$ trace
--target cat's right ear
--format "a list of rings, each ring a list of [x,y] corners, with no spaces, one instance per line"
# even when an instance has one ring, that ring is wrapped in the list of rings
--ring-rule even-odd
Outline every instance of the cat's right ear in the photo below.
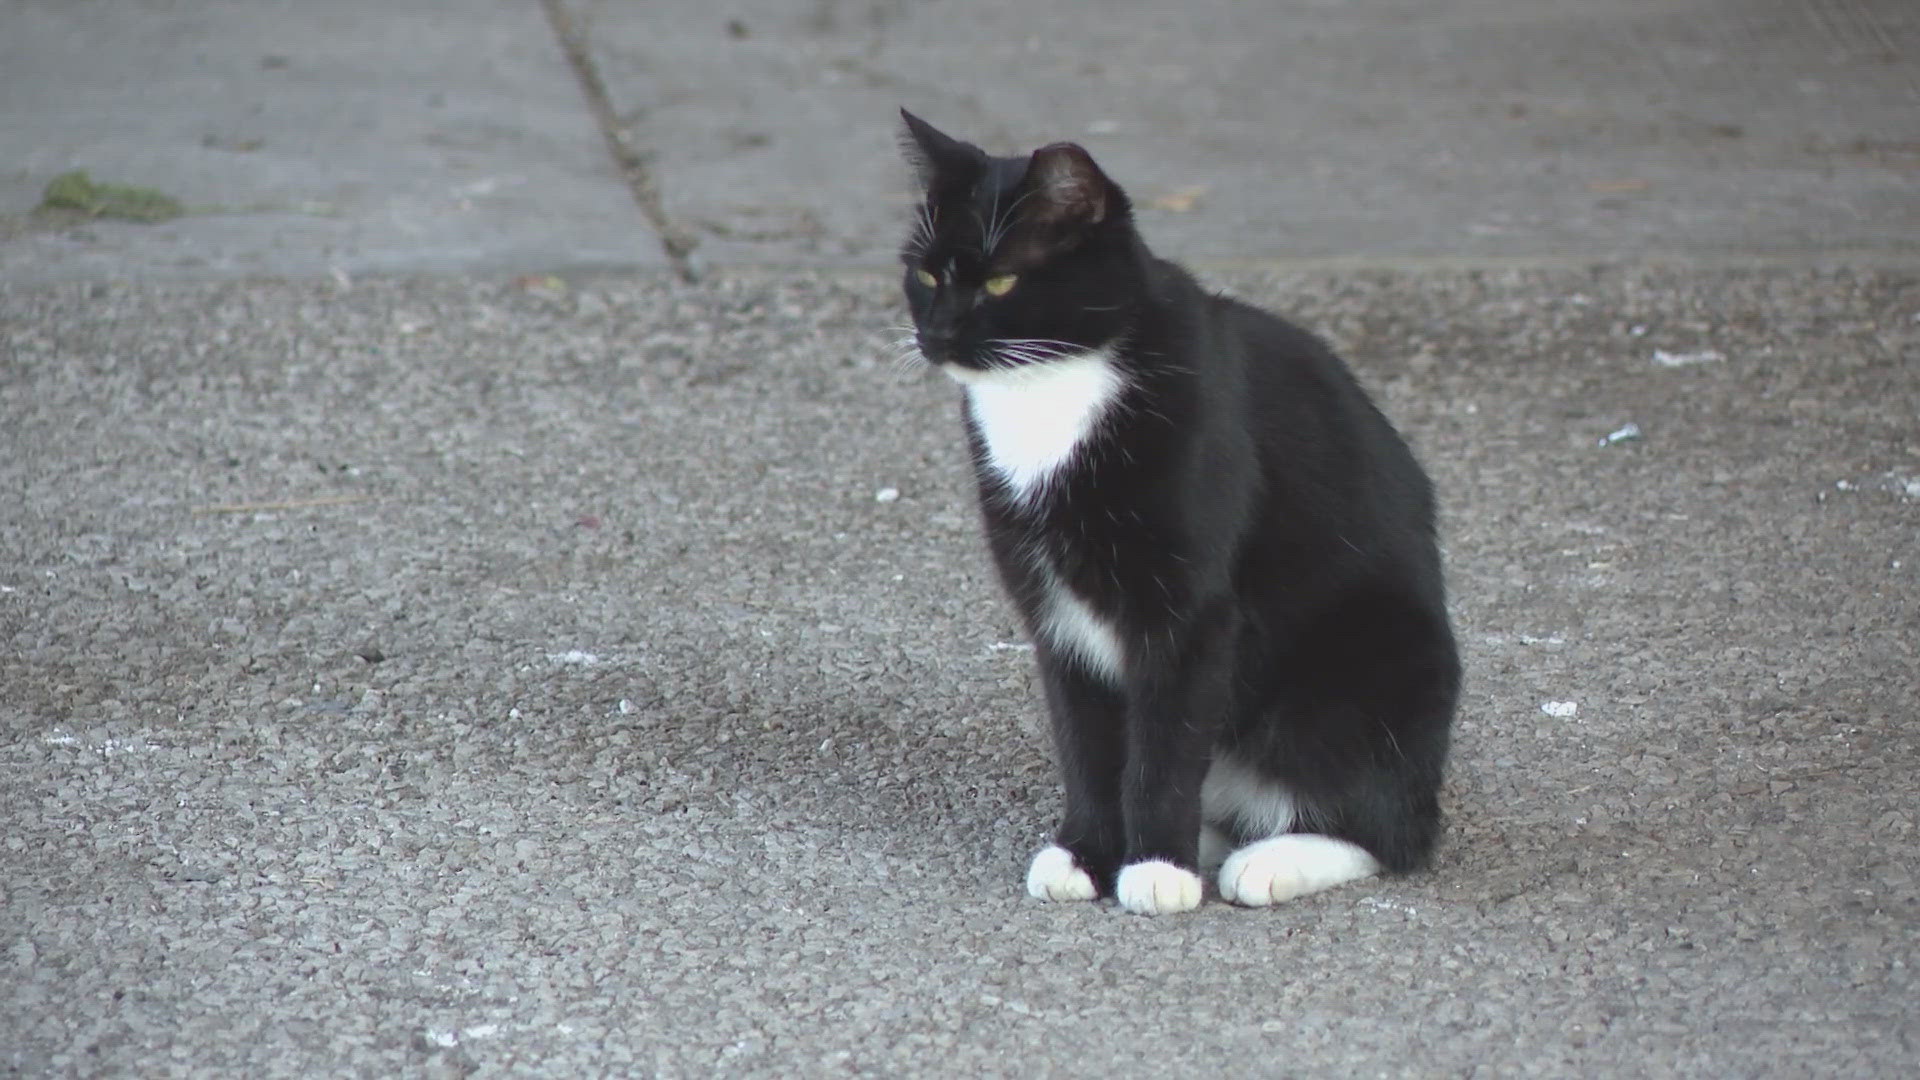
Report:
[[[1116,198],[1113,187],[1085,149],[1074,143],[1053,143],[1032,153],[1024,183],[1039,198],[1027,208],[1025,216],[1031,221],[1052,226],[1085,227],[1098,224],[1109,216]]]
[[[970,145],[947,136],[902,107],[900,111],[905,125],[905,136],[902,140],[903,150],[923,188],[932,189],[938,179],[974,167],[978,151]]]

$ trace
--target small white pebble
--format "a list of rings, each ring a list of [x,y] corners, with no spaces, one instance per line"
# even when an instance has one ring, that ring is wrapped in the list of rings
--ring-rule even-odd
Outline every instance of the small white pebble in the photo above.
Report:
[[[1549,701],[1541,703],[1540,710],[1547,715],[1558,718],[1565,718],[1575,716],[1578,707],[1576,702],[1569,701]]]
[[[900,498],[900,493],[897,488],[891,487],[885,487],[878,490],[874,496],[876,501],[882,503],[891,503],[896,501]]]
[[[1724,359],[1723,354],[1713,350],[1702,350],[1691,352],[1670,352],[1655,348],[1652,357],[1653,362],[1658,366],[1671,368],[1718,362]]]
[[[1597,445],[1604,447],[1627,441],[1642,439],[1642,433],[1636,422],[1628,422],[1600,439]]]

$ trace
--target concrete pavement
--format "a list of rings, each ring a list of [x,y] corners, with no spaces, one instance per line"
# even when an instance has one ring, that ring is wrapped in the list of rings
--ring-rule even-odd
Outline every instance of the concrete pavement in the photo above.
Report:
[[[1197,7],[1186,25],[1128,6],[1093,26],[1068,5],[742,4],[485,4],[6,3],[0,16],[0,552],[0,1068],[35,1075],[1111,1074],[1124,1068],[1233,1075],[1905,1075],[1915,1058],[1920,923],[1912,703],[1920,686],[1920,294],[1914,15],[1899,3],[1330,4]],[[1468,680],[1438,868],[1254,913],[1217,905],[1164,921],[1026,900],[1019,877],[1057,807],[1027,656],[978,543],[948,386],[886,362],[900,311],[887,265],[899,200],[890,110],[901,102],[1001,148],[1080,134],[1143,197],[1150,240],[1333,338],[1413,440],[1437,479]],[[31,214],[46,181],[70,168],[175,194],[191,212],[158,226]]]
[[[0,212],[15,219],[0,228],[0,277],[12,280],[353,273],[660,265],[664,257],[646,227],[632,225],[633,206],[539,5],[525,0],[347,0],[323,4],[222,0],[181,4],[114,2],[93,5],[7,0],[0,9]],[[190,213],[161,225],[23,220],[51,178],[70,169],[85,169],[97,180],[154,187],[185,203]]]
[[[573,2],[522,0],[299,3],[217,0],[168,5],[8,0],[1,8],[1,214],[0,275],[15,281],[98,277],[648,267],[664,262],[662,233],[696,266],[874,266],[891,259],[906,202],[892,116],[903,104],[1002,153],[1063,137],[1081,140],[1134,190],[1151,235],[1187,258],[1364,261],[1833,261],[1909,265],[1920,242],[1920,13],[1896,0],[1658,0],[1654,3],[1361,0],[1273,5],[1234,0],[1106,5],[1098,19],[1067,3],[914,4],[898,0]],[[171,193],[194,211],[161,227],[22,220],[52,176],[73,168]],[[606,100],[600,116],[582,94],[583,79]]]

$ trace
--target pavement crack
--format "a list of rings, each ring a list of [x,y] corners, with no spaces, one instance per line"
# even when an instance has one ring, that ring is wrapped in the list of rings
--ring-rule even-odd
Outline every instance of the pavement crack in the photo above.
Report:
[[[689,231],[678,226],[667,213],[657,185],[648,164],[648,156],[635,145],[614,108],[604,82],[593,59],[587,33],[567,9],[563,0],[541,0],[543,9],[581,89],[609,151],[641,213],[660,238],[663,250],[679,279],[690,283],[698,279],[688,258],[699,240]]]

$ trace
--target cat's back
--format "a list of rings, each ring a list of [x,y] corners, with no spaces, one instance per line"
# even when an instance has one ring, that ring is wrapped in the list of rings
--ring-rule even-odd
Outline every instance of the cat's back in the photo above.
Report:
[[[1214,407],[1230,414],[1248,431],[1258,449],[1268,490],[1307,498],[1334,519],[1392,532],[1405,528],[1414,540],[1431,530],[1433,499],[1430,482],[1404,439],[1370,397],[1350,367],[1323,338],[1282,315],[1231,296],[1209,293],[1205,298],[1204,339],[1216,372],[1232,369],[1222,382],[1235,388],[1231,394],[1214,394]]]
[[[1320,518],[1392,528],[1405,525],[1417,533],[1428,530],[1433,511],[1432,487],[1408,445],[1372,400],[1348,365],[1323,338],[1276,312],[1204,286],[1180,265],[1157,257],[1151,261],[1156,307],[1154,345],[1173,361],[1164,369],[1187,389],[1177,396],[1191,404],[1182,425],[1212,484],[1224,473],[1218,466],[1236,456],[1238,447],[1250,448],[1256,475],[1283,517],[1303,507],[1290,504],[1304,499],[1326,513],[1297,520],[1299,529]]]
[[[1224,421],[1229,415],[1245,426],[1269,455],[1280,454],[1293,459],[1297,466],[1324,453],[1342,458],[1363,447],[1384,449],[1399,440],[1352,373],[1327,342],[1304,327],[1272,311],[1229,295],[1196,289],[1187,303],[1193,320],[1186,366],[1211,387],[1199,390]]]
[[[1209,316],[1221,338],[1220,346],[1237,356],[1255,393],[1287,390],[1339,397],[1349,407],[1366,398],[1352,372],[1324,339],[1280,314],[1229,295],[1217,294],[1208,297]]]
[[[1167,336],[1195,354],[1187,358],[1201,363],[1207,377],[1217,382],[1236,383],[1243,377],[1258,384],[1247,388],[1257,393],[1291,384],[1330,393],[1364,397],[1351,373],[1326,342],[1308,330],[1273,311],[1204,286],[1184,267],[1168,259],[1151,258],[1154,291],[1162,309],[1178,326],[1169,326]]]

